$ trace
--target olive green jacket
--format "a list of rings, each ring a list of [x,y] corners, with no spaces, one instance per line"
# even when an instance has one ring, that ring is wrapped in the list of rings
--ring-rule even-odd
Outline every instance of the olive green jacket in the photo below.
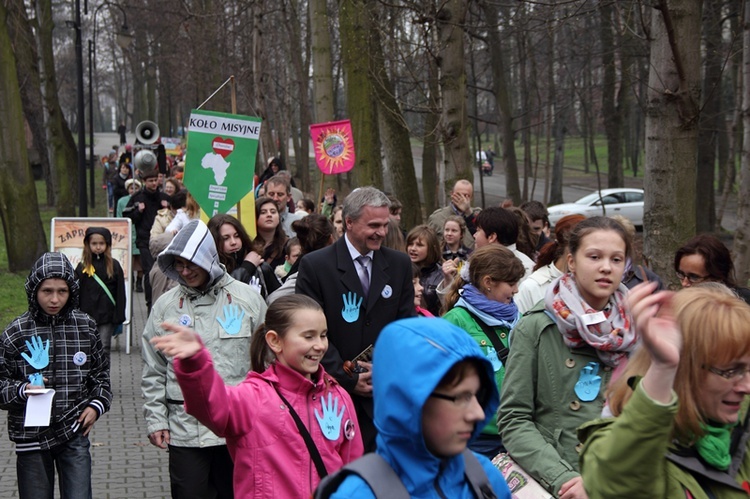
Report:
[[[708,466],[692,455],[689,449],[678,452],[670,452],[674,418],[677,411],[676,396],[671,405],[662,405],[649,398],[639,384],[619,417],[590,422],[579,430],[580,439],[585,442],[580,461],[584,484],[590,499],[632,497],[676,499],[747,498],[749,494],[743,490],[740,484],[750,479],[750,462],[747,451],[747,434],[734,455],[730,473],[722,472]]]
[[[604,401],[604,393],[612,369],[601,364],[595,350],[589,346],[573,349],[566,346],[556,325],[544,310],[544,303],[540,302],[525,314],[511,333],[509,355],[502,387],[498,423],[503,442],[509,454],[526,471],[551,493],[556,495],[564,483],[578,476],[578,453],[581,448],[575,430],[584,423],[600,417]],[[598,363],[601,382],[598,393],[592,402],[583,401],[575,394],[575,386],[584,367],[591,362]]]

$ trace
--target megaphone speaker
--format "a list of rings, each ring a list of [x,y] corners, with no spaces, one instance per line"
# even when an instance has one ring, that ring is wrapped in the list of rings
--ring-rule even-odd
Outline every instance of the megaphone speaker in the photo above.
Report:
[[[158,140],[160,133],[158,125],[152,121],[146,120],[138,124],[135,130],[136,139],[141,143],[145,145],[149,145],[153,144]]]
[[[157,158],[155,154],[150,150],[146,149],[142,149],[135,154],[134,160],[134,164],[137,169],[145,172],[149,172],[157,167]]]

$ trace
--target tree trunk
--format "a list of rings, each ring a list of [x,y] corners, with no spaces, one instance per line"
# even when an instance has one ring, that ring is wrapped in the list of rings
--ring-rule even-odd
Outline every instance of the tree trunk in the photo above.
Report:
[[[719,127],[724,126],[721,99],[721,83],[724,60],[722,56],[722,21],[722,2],[718,0],[706,0],[704,3],[702,28],[705,48],[705,62],[702,89],[703,103],[699,121],[698,154],[696,181],[696,214],[696,229],[698,233],[713,232],[716,223],[714,184],[715,178],[716,156]]]
[[[7,2],[8,9],[8,27],[16,62],[16,66],[19,83],[23,82],[19,88],[25,117],[33,136],[34,148],[38,155],[45,179],[50,179],[50,165],[47,140],[46,136],[43,103],[37,53],[33,34],[23,2]],[[54,206],[54,189],[47,189],[47,201],[50,206]]]
[[[457,179],[466,179],[473,182],[472,160],[468,141],[468,120],[466,107],[467,79],[464,64],[464,34],[461,27],[466,17],[467,3],[463,0],[445,0],[437,14],[437,21],[440,49],[439,53],[441,68],[442,126],[441,132],[445,153],[445,172],[443,189],[446,193],[451,190]]]
[[[365,186],[370,185],[380,189],[384,188],[381,161],[381,146],[378,128],[378,116],[375,91],[372,79],[371,66],[372,50],[370,37],[371,29],[368,10],[363,0],[340,0],[340,30],[343,64],[346,81],[346,101],[348,113],[351,123],[356,152],[356,160],[353,172],[356,186]]]
[[[427,50],[428,80],[427,110],[424,121],[424,137],[422,161],[422,181],[424,216],[428,216],[440,206],[438,202],[439,180],[438,163],[439,135],[440,103],[438,73],[435,59]]]
[[[498,21],[499,17],[496,5],[493,1],[483,0],[481,6],[489,23],[488,40],[490,52],[493,81],[493,92],[495,97],[503,149],[502,155],[506,177],[506,197],[511,199],[516,206],[520,205],[522,201],[519,179],[518,167],[515,146],[515,131],[513,125],[513,117],[510,87],[510,72],[506,68],[502,40],[500,35]]]
[[[602,112],[608,147],[608,188],[622,187],[624,183],[622,164],[622,113],[617,104],[617,91],[618,84],[616,78],[617,70],[615,60],[617,49],[615,45],[615,38],[613,32],[613,20],[614,10],[611,3],[605,1],[599,2],[600,20],[601,24],[600,28],[602,48],[603,79],[602,84]],[[620,93],[624,82],[620,81]]]
[[[53,47],[53,36],[54,22],[52,16],[51,0],[36,0],[36,12],[38,25],[37,36],[37,42],[40,59],[44,100],[48,122],[48,143],[51,168],[49,181],[46,185],[53,190],[55,194],[56,216],[75,216],[78,197],[77,186],[78,170],[76,145],[61,108],[58,98],[58,89],[54,64]]]
[[[736,271],[737,282],[742,286],[747,286],[750,278],[750,0],[745,0],[744,7],[743,40],[742,44],[743,59],[742,63],[743,71],[742,105],[743,113],[743,140],[739,191],[737,196],[738,200],[738,227],[735,233],[734,244],[734,264]]]
[[[7,27],[7,12],[4,2],[0,2],[0,216],[2,220],[8,260],[8,267],[11,272],[28,271],[35,261],[48,247],[39,212],[35,185],[28,161],[26,149],[21,98],[15,60]]]
[[[700,95],[700,36],[701,0],[661,0],[656,3],[651,25],[651,47],[646,122],[644,232],[649,235],[644,242],[644,257],[656,273],[665,278],[673,275],[673,257],[677,248],[695,234],[695,167],[697,159],[697,141]]]
[[[334,107],[331,50],[331,42],[328,24],[327,0],[310,0],[309,2],[312,63],[313,105],[313,118],[316,124],[333,121],[335,116]]]
[[[290,12],[285,12],[286,28],[290,38],[290,43],[289,47],[291,63],[299,94],[299,127],[293,127],[299,129],[299,133],[292,134],[299,137],[299,152],[296,156],[296,172],[301,183],[301,191],[310,192],[314,189],[311,185],[309,165],[309,128],[312,121],[312,116],[310,110],[308,83],[309,79],[309,40],[305,40],[304,47],[301,39],[300,26],[303,22],[299,13],[299,0],[289,0]],[[308,56],[303,60],[303,54]],[[281,4],[285,6],[286,2]]]
[[[402,226],[407,227],[413,227],[423,222],[410,140],[410,131],[405,120],[400,106],[396,98],[394,88],[385,66],[385,58],[378,29],[374,29],[372,33],[372,68],[374,84],[374,89],[378,98],[378,116],[380,133],[393,191],[398,200],[402,203]],[[376,15],[376,7],[371,0],[368,4],[370,16]]]
[[[570,107],[567,103],[562,102],[554,116],[554,157],[551,170],[552,177],[551,180],[549,205],[554,205],[564,203],[562,192],[563,182],[564,150],[565,137],[567,133],[567,124]],[[568,94],[568,90],[565,89],[561,92]]]

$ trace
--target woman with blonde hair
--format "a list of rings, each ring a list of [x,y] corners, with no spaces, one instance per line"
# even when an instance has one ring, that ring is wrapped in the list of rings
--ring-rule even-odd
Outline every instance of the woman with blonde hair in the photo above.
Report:
[[[676,292],[655,292],[657,283],[645,283],[633,289],[628,298],[637,327],[643,338],[643,347],[633,356],[623,376],[611,387],[609,400],[610,409],[615,418],[591,422],[580,430],[585,442],[581,457],[581,467],[585,489],[591,497],[643,497],[647,486],[648,497],[703,498],[748,497],[750,475],[749,430],[744,401],[750,390],[750,307],[727,290],[693,287]]]

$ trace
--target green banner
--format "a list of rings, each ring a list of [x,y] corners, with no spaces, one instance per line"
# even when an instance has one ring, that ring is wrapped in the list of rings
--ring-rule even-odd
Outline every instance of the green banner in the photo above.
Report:
[[[261,124],[260,118],[199,110],[193,110],[190,115],[185,163],[184,184],[203,210],[209,216],[227,212],[248,193],[253,189],[253,178]]]

